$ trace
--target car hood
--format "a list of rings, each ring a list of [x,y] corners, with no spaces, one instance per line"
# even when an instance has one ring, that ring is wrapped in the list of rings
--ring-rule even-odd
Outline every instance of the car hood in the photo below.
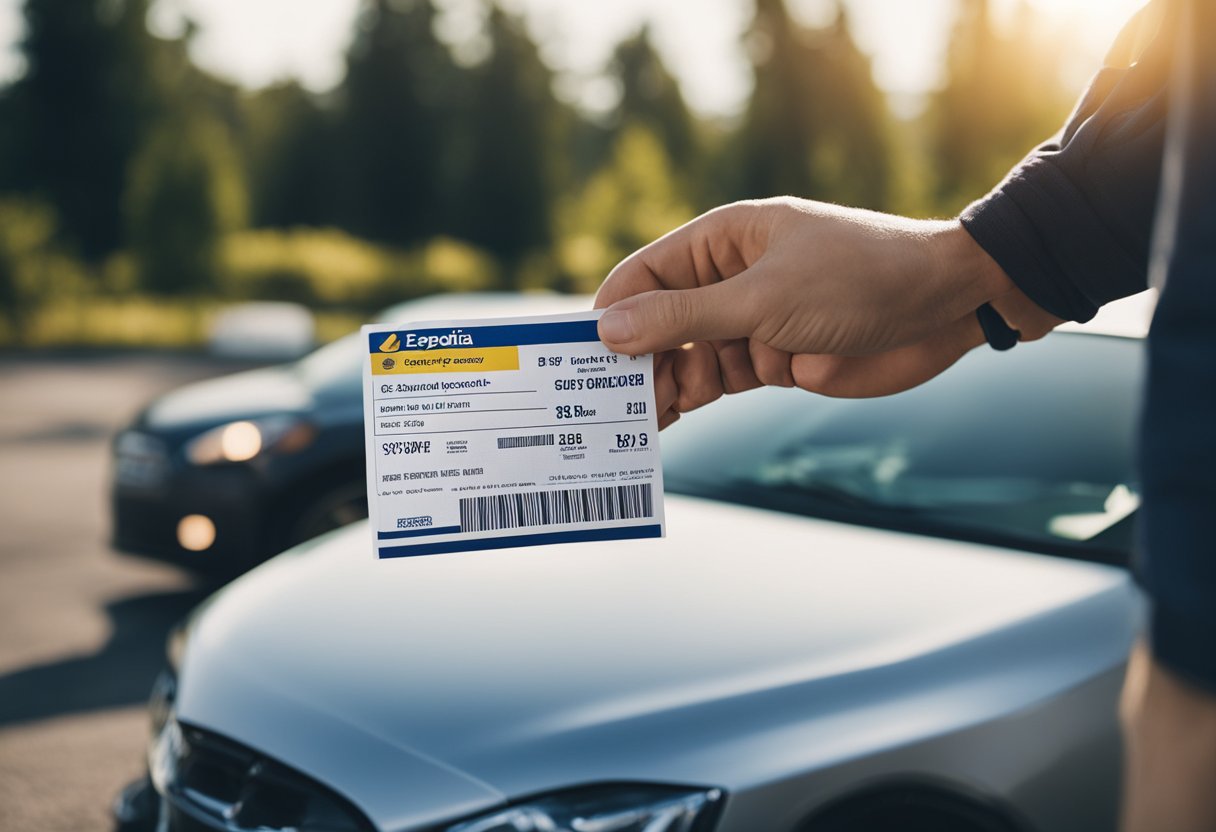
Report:
[[[229,421],[283,413],[293,413],[305,410],[313,404],[311,392],[292,369],[292,364],[249,371],[186,385],[160,397],[151,403],[140,418],[140,427],[167,431],[220,424]]]
[[[219,593],[192,622],[180,697],[181,718],[239,739],[342,789],[383,826],[400,828],[458,814],[477,803],[590,781],[650,780],[739,787],[790,766],[812,766],[1010,712],[1120,664],[1134,633],[1135,593],[1122,569],[856,527],[668,495],[668,539],[528,548],[375,562],[368,527],[362,523],[277,558]],[[398,749],[402,783],[426,760],[430,778],[465,778],[445,812],[439,786],[395,792],[375,783],[379,763],[356,764],[372,742]],[[259,711],[287,709],[310,717],[280,731]]]

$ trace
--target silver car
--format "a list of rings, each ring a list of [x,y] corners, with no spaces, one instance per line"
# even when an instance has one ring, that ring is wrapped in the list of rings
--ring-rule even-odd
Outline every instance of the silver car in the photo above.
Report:
[[[1113,827],[1120,763],[1115,708],[1125,657],[1138,628],[1139,598],[1128,571],[1137,498],[1132,451],[1143,342],[1098,325],[998,354],[978,350],[938,380],[890,399],[842,402],[776,388],[735,396],[690,416],[663,435],[668,538],[374,561],[365,524],[332,533],[279,556],[210,598],[170,640],[170,660],[153,693],[149,780],[128,788],[115,807],[124,829],[487,832],[754,832],[1093,830]]]

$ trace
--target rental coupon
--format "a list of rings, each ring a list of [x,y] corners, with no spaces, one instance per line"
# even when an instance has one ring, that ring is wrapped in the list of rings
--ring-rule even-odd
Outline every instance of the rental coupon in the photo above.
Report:
[[[365,326],[363,332],[367,355],[363,371],[369,509],[376,556],[381,559],[556,543],[663,537],[663,493],[653,381],[653,356],[628,357],[609,352],[596,335],[597,312],[550,316]]]

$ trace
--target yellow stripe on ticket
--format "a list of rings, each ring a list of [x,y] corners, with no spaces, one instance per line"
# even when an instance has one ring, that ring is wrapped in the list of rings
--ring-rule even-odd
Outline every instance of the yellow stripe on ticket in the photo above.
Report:
[[[391,355],[371,354],[372,375],[479,372],[512,370],[519,370],[518,347],[506,346],[472,349],[430,350],[398,352]]]

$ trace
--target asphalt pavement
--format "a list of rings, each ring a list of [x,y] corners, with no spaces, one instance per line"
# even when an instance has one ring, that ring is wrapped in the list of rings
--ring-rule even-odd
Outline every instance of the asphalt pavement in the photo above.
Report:
[[[164,639],[168,629],[211,590],[171,567],[115,554],[108,545],[107,487],[110,439],[152,396],[181,384],[237,369],[205,358],[179,355],[84,354],[0,356],[0,832],[27,830],[87,832],[112,828],[108,805],[121,786],[142,773],[147,730],[143,705],[154,676],[162,664]]]

